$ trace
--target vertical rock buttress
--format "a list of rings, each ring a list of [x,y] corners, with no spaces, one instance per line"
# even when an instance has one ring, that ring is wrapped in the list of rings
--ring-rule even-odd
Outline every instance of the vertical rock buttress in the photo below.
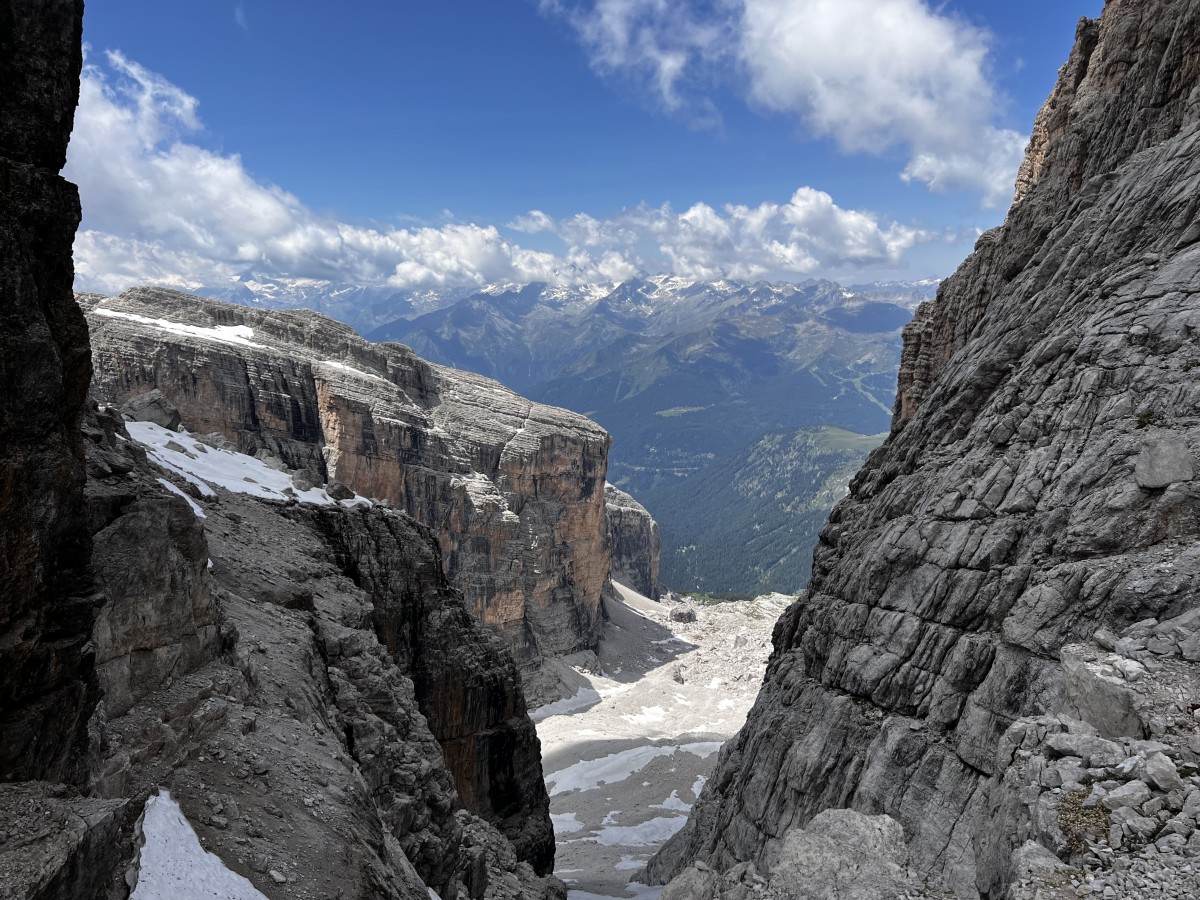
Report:
[[[87,326],[73,296],[72,244],[81,213],[77,189],[61,177],[79,91],[83,2],[79,0],[3,0],[0,4],[0,260],[0,764],[0,780],[41,779],[82,782],[87,756],[87,723],[98,697],[89,643],[95,602],[89,568],[90,540],[84,501],[85,474],[80,422],[91,371]]]

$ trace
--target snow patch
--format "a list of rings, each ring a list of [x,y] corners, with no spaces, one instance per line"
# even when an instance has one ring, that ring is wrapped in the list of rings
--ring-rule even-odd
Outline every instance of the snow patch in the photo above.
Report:
[[[529,717],[534,723],[538,723],[549,717],[559,715],[568,715],[572,713],[589,707],[601,701],[601,695],[592,688],[584,687],[571,697],[561,699],[537,708],[529,712]]]
[[[170,482],[162,478],[156,480],[169,492],[178,496],[185,500],[188,504],[197,518],[202,519],[208,518],[202,509],[190,496]]]
[[[594,833],[593,841],[604,846],[658,846],[674,836],[687,822],[687,816],[656,817],[640,824],[628,826],[609,826]]]
[[[378,375],[366,372],[338,361],[330,360],[321,360],[318,364],[332,367],[357,377],[367,380],[375,381],[394,387],[396,386],[386,379]]]
[[[178,475],[197,487],[205,498],[215,496],[212,484],[233,492],[270,500],[285,500],[294,497],[300,501],[332,506],[336,502],[320,487],[301,492],[294,489],[290,474],[272,468],[260,460],[248,455],[214,448],[202,444],[186,433],[173,432],[149,422],[127,422],[126,427],[132,437],[144,446],[153,462],[163,468]],[[344,505],[371,505],[370,499],[356,495],[352,500],[343,501]]]
[[[550,816],[555,834],[557,835],[574,833],[580,831],[584,826],[578,819],[575,813],[552,814]]]
[[[195,832],[167,790],[147,799],[142,826],[145,842],[140,852],[138,884],[130,900],[268,900],[250,881],[228,869],[219,857],[203,849]]]
[[[622,716],[623,719],[635,725],[645,725],[664,721],[666,718],[666,710],[660,706],[655,706],[651,707],[642,707],[639,714],[628,715]]]
[[[93,313],[104,317],[124,319],[174,334],[251,348],[263,348],[264,345],[253,342],[254,330],[248,326],[241,325],[229,326],[198,326],[97,307]]]
[[[622,751],[594,760],[583,760],[562,770],[544,776],[550,796],[577,790],[585,791],[622,781],[639,771],[655,759],[673,754],[677,748],[673,746],[660,747],[650,746],[641,746]]]
[[[692,805],[681,800],[678,795],[678,789],[672,791],[669,797],[661,803],[651,805],[651,808],[676,811],[686,813],[691,811]]]
[[[618,870],[634,870],[642,868],[646,864],[646,859],[623,855],[618,863],[613,867]]]

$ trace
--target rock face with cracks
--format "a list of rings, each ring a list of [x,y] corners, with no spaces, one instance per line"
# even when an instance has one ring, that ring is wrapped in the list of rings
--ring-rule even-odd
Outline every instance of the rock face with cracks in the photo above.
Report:
[[[659,593],[660,538],[658,525],[646,508],[631,496],[610,484],[605,484],[607,533],[612,560],[611,578],[631,588],[651,599],[658,599]]]
[[[109,581],[121,575],[138,590],[112,590],[111,628],[98,619],[96,643],[105,693],[91,790],[99,797],[132,800],[121,837],[133,880],[137,872],[133,821],[149,793],[167,787],[210,850],[267,896],[422,898],[432,886],[443,898],[558,898],[562,886],[551,877],[553,839],[536,735],[525,709],[518,671],[506,647],[471,615],[460,593],[445,580],[434,535],[401,511],[376,506],[255,499],[181,474],[199,453],[236,456],[179,434],[152,464],[112,409],[94,411],[88,454],[97,569]]]
[[[1125,635],[1138,622],[1176,622],[1200,606],[1200,485],[1193,478],[1200,428],[1200,8],[1196,0],[1109,0],[1099,21],[1081,21],[1072,53],[1036,123],[1013,208],[908,326],[892,434],[864,466],[821,534],[808,595],[781,618],[762,691],[743,731],[728,743],[688,826],[651,861],[648,875],[661,883],[698,861],[722,871],[749,861],[763,868],[780,837],[832,806],[890,815],[903,826],[912,866],[964,896],[1001,897],[1017,876],[1017,852],[1039,809],[1019,805],[1005,780],[1014,760],[996,755],[1010,729],[1048,714],[1082,718],[1106,740],[1154,737],[1170,745],[1181,762],[1195,763],[1191,710],[1184,698],[1170,695],[1170,714],[1141,718],[1128,681],[1164,653],[1194,652],[1187,633]],[[1103,666],[1065,648],[1093,636],[1121,657]],[[1042,847],[1054,857],[1086,866],[1087,844],[1055,845],[1044,828]],[[1141,842],[1160,834],[1166,801],[1149,824],[1127,821]],[[1036,751],[1036,735],[1018,762],[1023,770]]]
[[[401,344],[370,345],[344,326],[311,312],[263,312],[160,289],[134,289],[114,298],[80,295],[90,322],[98,395],[116,405],[157,389],[179,411],[189,430],[200,434],[217,432],[247,454],[264,451],[311,479],[336,481],[365,496],[387,499],[436,532],[446,574],[467,599],[477,617],[503,635],[537,694],[540,659],[595,648],[600,626],[600,593],[610,571],[603,490],[609,441],[605,431],[579,415],[529,402],[489,379],[426,363]]]
[[[71,249],[80,212],[77,188],[60,177],[78,96],[81,55],[82,1],[66,0],[45,3],[5,0],[0,5],[0,243],[0,753],[0,781],[38,778],[78,782],[85,776],[87,723],[97,698],[89,641],[96,598],[88,568],[89,535],[84,507],[83,441],[78,430],[91,371],[86,324],[72,297],[73,267]]]

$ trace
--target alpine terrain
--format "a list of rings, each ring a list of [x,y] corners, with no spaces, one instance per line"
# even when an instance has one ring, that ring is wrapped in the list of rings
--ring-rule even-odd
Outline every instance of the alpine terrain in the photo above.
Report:
[[[651,860],[643,880],[671,883],[662,898],[742,897],[770,890],[787,897],[902,896],[924,882],[962,897],[1179,897],[1200,895],[1200,723],[1200,595],[1195,587],[1200,528],[1198,345],[1200,278],[1200,4],[1194,0],[1109,0],[1100,20],[1083,20],[1057,85],[1038,116],[1010,211],[906,328],[895,417],[887,442],[872,454],[822,531],[808,593],[780,618],[763,688],[742,732],[726,744],[687,825]]]

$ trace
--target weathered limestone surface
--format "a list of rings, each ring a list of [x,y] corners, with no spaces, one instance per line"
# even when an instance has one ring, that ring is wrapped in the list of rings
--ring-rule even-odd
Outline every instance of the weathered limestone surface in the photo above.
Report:
[[[539,740],[526,709],[518,673],[506,648],[471,616],[458,593],[449,587],[442,574],[432,533],[401,514],[377,510],[299,507],[286,513],[323,538],[341,569],[372,600],[375,633],[414,683],[418,705],[441,749],[463,806],[497,825],[512,842],[518,858],[529,861],[542,875],[552,870],[555,838],[549,821],[549,800],[543,779]]]
[[[88,564],[89,537],[84,506],[83,444],[78,429],[91,370],[86,324],[72,297],[73,266],[71,249],[80,214],[77,189],[60,177],[77,100],[81,56],[82,0],[5,0],[0,3],[0,523],[0,763],[0,781],[31,779],[82,781],[86,762],[86,723],[97,700],[91,655],[85,649],[90,636],[94,601]]]
[[[433,533],[399,510],[262,501],[222,490],[206,492],[178,474],[190,452],[179,443],[176,468],[157,468],[124,430],[114,409],[94,413],[88,455],[98,571],[113,599],[97,623],[96,642],[105,697],[92,790],[99,796],[130,799],[120,845],[135,870],[133,822],[147,795],[166,786],[211,849],[268,897],[317,896],[427,900],[427,885],[446,897],[561,898],[561,883],[544,876],[553,865],[553,838],[536,734],[526,712],[516,665],[506,647],[471,615],[461,595],[446,582]]]
[[[652,860],[648,875],[663,882],[697,859],[722,870],[748,860],[762,866],[773,843],[830,806],[890,815],[903,825],[913,865],[966,897],[1004,895],[1019,818],[1003,815],[997,746],[1015,721],[1050,714],[1096,715],[1103,686],[1081,686],[1064,646],[1106,627],[1115,633],[1141,620],[1165,621],[1200,607],[1200,485],[1193,478],[1200,428],[1200,4],[1195,0],[1109,0],[1100,21],[1082,21],[1074,49],[1038,122],[1016,201],[1003,226],[981,237],[975,251],[908,328],[892,435],[868,460],[821,534],[808,596],[789,609],[775,628],[775,651],[758,701],[741,733],[727,745],[688,826]],[[1158,728],[1193,762],[1191,709],[1184,708]],[[1118,708],[1106,728],[1131,720]]]
[[[9,900],[79,900],[104,896],[105,882],[101,874],[111,867],[126,802],[122,800],[102,800],[82,797],[60,786],[37,781],[0,785],[0,859],[0,894]]]
[[[209,550],[202,525],[184,500],[163,490],[156,471],[135,448],[128,445],[121,418],[111,411],[91,411],[84,425],[88,474],[87,495],[90,526],[93,536],[93,569],[106,601],[95,619],[93,640],[105,714],[110,717],[124,714],[136,701],[160,689],[164,681],[187,674],[216,657],[220,651],[216,603],[212,596],[208,568]]]
[[[134,289],[114,298],[80,295],[92,329],[97,391],[105,400],[118,404],[157,388],[179,410],[186,428],[197,433],[218,432],[247,454],[267,450],[293,469],[311,469],[316,477],[341,482],[362,495],[387,499],[436,531],[446,573],[466,597],[480,620],[500,631],[528,675],[535,672],[541,657],[594,649],[600,628],[599,597],[609,572],[603,488],[609,440],[605,432],[581,416],[529,402],[489,379],[425,363],[401,344],[371,345],[342,325],[310,312],[263,312],[159,289]]]
[[[660,538],[658,525],[646,508],[631,496],[610,484],[605,484],[605,493],[608,540],[612,558],[611,575],[612,579],[632,588],[650,599],[659,599]]]

